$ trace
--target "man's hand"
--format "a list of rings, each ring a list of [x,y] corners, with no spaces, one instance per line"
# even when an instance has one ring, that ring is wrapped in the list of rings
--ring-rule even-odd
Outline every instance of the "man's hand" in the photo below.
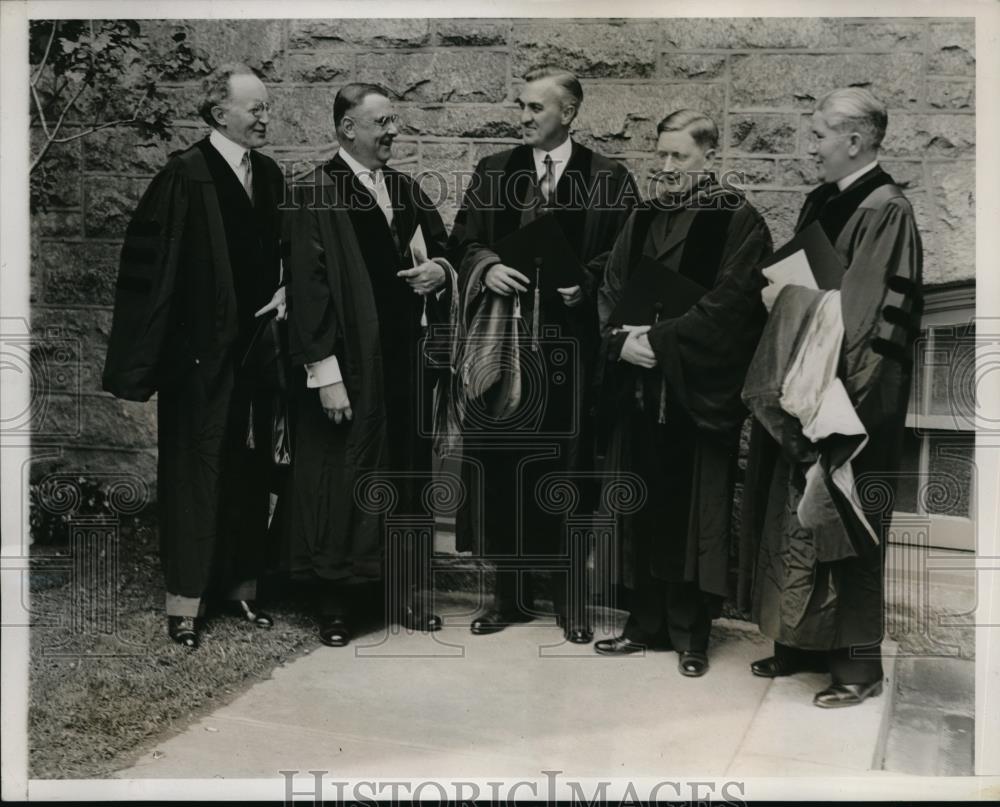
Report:
[[[583,301],[583,294],[581,286],[577,285],[572,287],[562,288],[557,288],[556,291],[562,296],[564,304],[568,307],[575,307]]]
[[[339,424],[345,419],[349,421],[354,417],[344,382],[339,382],[318,388],[321,405],[328,418]]]
[[[443,267],[436,261],[428,260],[413,268],[397,272],[397,276],[403,278],[417,294],[426,295],[435,291],[445,283],[446,273]]]
[[[530,281],[525,275],[518,271],[501,263],[497,263],[487,271],[483,282],[487,289],[503,296],[508,296],[515,292],[525,292]]]
[[[259,317],[272,310],[276,310],[276,319],[283,320],[287,318],[286,294],[286,290],[284,286],[280,286],[273,295],[269,303],[257,311],[254,316]]]
[[[620,359],[637,366],[649,369],[657,367],[657,360],[646,335],[651,326],[627,326],[622,329],[628,331],[628,335],[623,345],[620,355]]]

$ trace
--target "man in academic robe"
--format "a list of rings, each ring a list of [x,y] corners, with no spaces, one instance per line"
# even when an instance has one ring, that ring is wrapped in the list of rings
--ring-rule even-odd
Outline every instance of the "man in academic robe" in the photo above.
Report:
[[[295,188],[296,196],[287,213],[290,344],[293,363],[305,366],[305,377],[297,394],[293,467],[285,564],[293,578],[318,583],[319,638],[329,646],[345,646],[357,632],[358,621],[370,615],[379,581],[385,579],[386,616],[412,630],[433,631],[442,626],[406,573],[387,564],[385,514],[364,503],[366,480],[381,480],[394,488],[394,515],[427,515],[420,492],[430,478],[433,371],[428,369],[421,349],[424,326],[448,320],[454,274],[445,256],[446,231],[437,210],[415,181],[387,165],[400,126],[387,90],[371,84],[347,84],[336,94],[332,111],[340,151]],[[415,546],[403,546],[387,555],[410,565],[428,561]]]
[[[283,311],[284,290],[280,288],[280,223],[278,206],[284,195],[283,175],[276,163],[256,150],[265,144],[270,113],[267,89],[246,65],[223,65],[205,80],[200,115],[213,128],[208,137],[174,156],[152,180],[128,226],[121,257],[112,327],[103,378],[104,388],[122,399],[144,401],[158,392],[158,502],[169,636],[182,645],[196,648],[207,598],[221,598],[224,608],[263,628],[273,621],[255,606],[256,580],[263,563],[263,541],[268,524],[269,402],[255,399],[255,383],[239,371],[261,309]]]
[[[779,434],[779,443],[755,422],[747,471],[743,524],[750,537],[748,548],[760,541],[752,595],[753,615],[763,633],[775,641],[773,656],[752,663],[753,674],[772,678],[804,671],[829,671],[832,685],[815,695],[814,704],[826,708],[856,705],[881,692],[883,673],[879,651],[883,630],[883,560],[910,386],[912,343],[919,326],[922,249],[911,206],[877,158],[888,120],[884,105],[864,88],[834,90],[819,102],[813,116],[810,150],[824,183],[807,196],[797,224],[797,232],[818,221],[845,268],[839,293],[844,336],[834,365],[868,440],[851,462],[859,504],[875,539],[861,534],[838,557],[826,558],[819,534],[799,521],[809,465],[796,442]],[[803,288],[795,285],[789,290],[765,290],[773,307],[760,350],[770,347],[769,333],[793,313],[789,304]],[[780,387],[782,379],[759,378],[752,372],[746,390],[767,383]],[[857,522],[846,509],[840,511],[845,531],[856,532]],[[818,442],[816,450],[828,455],[836,435]]]
[[[742,194],[720,185],[711,171],[719,145],[717,124],[699,111],[681,109],[665,117],[658,126],[657,157],[662,165],[656,196],[631,215],[610,256],[598,298],[603,343],[602,416],[611,426],[604,453],[609,481],[619,470],[640,474],[647,488],[641,507],[622,518],[624,582],[629,590],[629,616],[622,635],[595,643],[599,655],[623,655],[646,650],[677,650],[681,674],[700,677],[709,669],[707,653],[711,624],[728,592],[729,524],[740,429],[747,413],[739,397],[747,367],[765,318],[759,292],[763,282],[755,266],[772,251],[768,226]],[[645,258],[654,260],[664,273],[676,273],[699,286],[690,296],[702,295],[688,308],[650,322],[622,321],[616,309],[638,264]]]
[[[520,400],[508,417],[464,420],[464,472],[470,494],[457,517],[457,547],[498,560],[493,606],[471,623],[473,634],[491,634],[535,616],[533,575],[540,556],[567,556],[563,516],[546,502],[542,483],[562,474],[584,491],[578,509],[589,513],[590,499],[583,476],[590,470],[590,432],[585,403],[586,373],[596,347],[596,292],[604,259],[639,194],[627,169],[572,140],[569,132],[583,100],[581,84],[572,73],[550,66],[531,71],[518,97],[524,144],[480,160],[455,223],[452,244],[462,294],[460,327],[517,303],[521,316],[513,325],[520,332],[517,365]],[[572,251],[564,260],[579,270],[580,282],[538,297],[528,292],[528,276],[502,263],[493,245],[543,215],[553,215]],[[585,644],[593,639],[582,593],[568,599],[569,576],[583,578],[580,558],[572,571],[564,568],[552,575],[553,600],[567,640]],[[473,367],[468,371],[474,375],[489,368]]]

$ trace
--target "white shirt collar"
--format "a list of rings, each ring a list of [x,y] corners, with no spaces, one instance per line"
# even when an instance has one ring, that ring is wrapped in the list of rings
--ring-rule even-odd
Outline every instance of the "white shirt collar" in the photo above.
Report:
[[[550,154],[553,164],[553,168],[556,184],[557,184],[572,154],[572,139],[568,137],[564,142],[552,150],[547,152],[537,148],[533,148],[533,154],[536,170],[536,174],[539,179],[543,178],[545,173],[545,156]]]
[[[878,160],[876,159],[854,172],[836,181],[838,191],[843,191],[859,178],[866,173],[878,165]]]
[[[249,150],[245,147],[229,139],[217,129],[213,128],[209,136],[209,142],[219,153],[242,181],[243,175],[242,161],[244,156]]]
[[[345,149],[341,147],[338,152],[340,156],[351,169],[354,174],[364,181],[370,180],[373,182],[382,177],[382,169],[370,169],[366,167],[357,160]]]

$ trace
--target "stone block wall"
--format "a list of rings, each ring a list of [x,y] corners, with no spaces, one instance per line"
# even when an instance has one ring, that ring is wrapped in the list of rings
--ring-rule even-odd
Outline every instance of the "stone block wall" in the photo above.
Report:
[[[925,247],[925,281],[934,284],[974,279],[975,50],[973,21],[947,18],[835,19],[481,19],[142,21],[142,30],[157,39],[182,33],[215,64],[238,59],[261,71],[275,104],[268,151],[294,172],[308,162],[329,157],[336,147],[330,112],[337,87],[350,80],[376,80],[395,92],[403,121],[395,165],[412,172],[471,170],[480,157],[518,142],[517,93],[525,70],[546,63],[561,64],[580,74],[586,95],[574,134],[581,142],[625,162],[643,185],[650,169],[656,122],[673,108],[696,107],[716,117],[722,132],[722,168],[744,172],[750,197],[766,217],[777,244],[789,237],[802,199],[817,179],[806,149],[809,114],[816,99],[831,88],[851,84],[872,88],[891,108],[883,161],[914,203]],[[62,456],[40,463],[36,474],[58,467],[74,472],[122,470],[155,480],[155,405],[118,402],[100,391],[100,374],[108,331],[120,241],[129,215],[146,184],[171,151],[186,146],[206,133],[196,114],[199,75],[166,76],[165,87],[178,113],[172,142],[143,141],[132,131],[109,130],[60,147],[54,154],[60,179],[57,206],[32,218],[32,326],[39,339],[35,356],[44,358],[47,343],[71,344],[80,392],[47,383],[39,396],[38,445],[60,446]],[[441,199],[444,218],[450,225],[462,188],[427,178],[429,192]]]

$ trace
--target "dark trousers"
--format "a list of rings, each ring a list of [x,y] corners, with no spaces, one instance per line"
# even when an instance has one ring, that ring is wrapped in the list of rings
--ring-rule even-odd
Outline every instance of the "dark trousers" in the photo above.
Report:
[[[431,552],[430,535],[401,535],[391,534],[389,539],[381,578],[376,580],[361,580],[354,578],[343,580],[316,580],[317,610],[321,617],[370,621],[400,619],[409,609],[419,614],[428,608],[431,590],[430,569]]]
[[[591,629],[590,620],[587,608],[588,594],[585,560],[571,558],[567,561],[571,567],[568,571],[555,571],[548,573],[553,603],[556,613],[562,624],[569,628]],[[500,613],[507,616],[522,614],[529,616],[537,615],[535,600],[537,585],[536,581],[542,572],[530,569],[498,570],[496,574],[496,584],[493,607]]]
[[[195,365],[173,384],[164,387],[158,394],[158,478],[161,558],[168,596],[187,601],[187,609],[197,612],[203,599],[212,595],[224,598],[242,589],[249,592],[263,567],[268,513],[270,410],[268,401],[254,400],[254,449],[247,448],[247,433],[250,420],[251,396],[238,381],[232,355]],[[176,615],[190,615],[183,607]]]
[[[774,656],[794,665],[829,671],[833,684],[852,684],[867,685],[882,679],[884,673],[881,662],[881,643],[863,646],[837,648],[826,651],[801,649],[774,642]]]
[[[654,578],[647,573],[638,582],[638,586],[630,592],[630,612],[623,635],[635,642],[654,645],[668,643],[677,651],[707,652],[712,620],[721,604],[721,598],[701,591],[694,582],[670,582]]]

